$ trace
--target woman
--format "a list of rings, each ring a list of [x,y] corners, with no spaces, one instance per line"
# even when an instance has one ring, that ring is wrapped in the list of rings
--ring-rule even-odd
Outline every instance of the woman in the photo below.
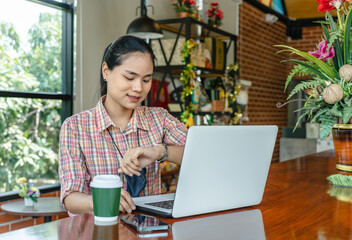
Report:
[[[186,127],[164,109],[140,106],[151,88],[155,57],[150,46],[140,39],[132,36],[123,36],[112,43],[105,49],[102,61],[100,81],[101,89],[101,98],[96,107],[92,109],[75,115],[65,120],[61,128],[60,137],[59,172],[61,187],[61,202],[70,213],[79,214],[93,211],[93,203],[89,185],[95,175],[102,174],[119,174],[124,184],[122,191],[119,210],[129,212],[136,209],[131,197],[160,194],[160,171],[159,162],[166,160],[180,165],[187,131]]]

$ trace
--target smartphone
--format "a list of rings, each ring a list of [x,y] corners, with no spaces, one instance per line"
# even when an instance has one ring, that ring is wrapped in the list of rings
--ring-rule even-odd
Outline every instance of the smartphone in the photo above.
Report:
[[[147,215],[141,214],[128,214],[120,217],[121,220],[129,226],[142,233],[144,232],[148,232],[164,230],[168,230],[169,226],[170,225],[162,221],[155,217]]]

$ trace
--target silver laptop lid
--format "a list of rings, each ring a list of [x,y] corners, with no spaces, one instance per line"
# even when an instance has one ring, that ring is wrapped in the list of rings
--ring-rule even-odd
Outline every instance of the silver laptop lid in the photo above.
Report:
[[[277,126],[194,126],[189,129],[183,156],[175,198],[172,215],[175,218],[231,209],[259,204],[261,202],[270,165],[277,133]]]

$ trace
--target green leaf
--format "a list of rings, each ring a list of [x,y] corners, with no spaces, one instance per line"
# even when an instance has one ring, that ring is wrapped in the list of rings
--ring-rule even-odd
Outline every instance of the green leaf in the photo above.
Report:
[[[307,114],[308,116],[309,111],[307,111],[302,114],[301,115],[298,119],[294,128],[293,131],[295,131],[297,127],[301,120],[302,118],[303,120],[303,116],[304,118]]]
[[[329,38],[330,38],[329,32],[323,23],[321,23],[321,24],[323,31],[325,37],[328,42],[329,42]]]
[[[348,106],[347,108],[347,106],[343,108],[343,118],[342,116],[343,120],[343,123],[346,124],[347,124],[347,123],[350,119],[352,116],[352,106]]]
[[[318,76],[322,78],[322,79],[329,80],[329,78],[318,70],[306,63],[306,62],[293,59],[288,59],[290,60],[286,60],[283,62],[291,62],[301,65],[305,67],[314,73]],[[286,85],[285,88],[286,90]]]
[[[341,118],[342,116],[342,114],[338,108],[338,105],[340,104],[336,103],[335,103],[333,107],[326,112],[326,116],[327,115],[335,116]]]
[[[345,96],[344,101],[345,105],[342,106],[344,107],[348,107],[352,105],[352,96],[350,95],[346,97]]]
[[[296,54],[314,63],[331,79],[338,78],[338,75],[336,71],[332,70],[331,69],[329,66],[319,59],[315,57],[314,57],[307,53],[296,49],[289,46],[281,45],[274,45],[277,47],[287,48],[278,52],[281,52],[288,51]]]
[[[329,12],[326,12],[326,13],[328,17],[329,23],[331,30],[335,31],[336,29],[337,31],[336,24],[333,18]]]
[[[335,52],[335,56],[336,56],[339,68],[343,65],[343,58],[340,46],[338,39],[337,39],[334,41],[335,45],[334,43]],[[329,12],[327,12],[327,14],[329,21],[331,30],[335,31],[337,30],[335,22],[333,18]]]
[[[320,138],[323,139],[329,135],[336,121],[336,117],[327,115],[323,115],[319,117],[320,123]]]
[[[304,81],[296,85],[294,89],[292,90],[290,94],[287,98],[288,99],[292,97],[293,95],[302,90],[309,88],[309,89],[313,89],[321,85],[321,82],[317,80],[312,80],[310,81]]]
[[[321,23],[321,24],[323,31],[325,37],[328,43],[330,40],[330,34],[329,32],[323,23]],[[338,69],[338,63],[336,53],[335,56],[333,58],[334,67],[337,69]]]
[[[313,122],[317,121],[317,118],[318,120],[320,116],[328,111],[330,109],[324,108],[320,108],[312,119],[311,122]]]
[[[344,26],[344,39],[343,43],[344,53],[344,64],[348,64],[348,60],[350,59],[349,45],[350,37],[350,32],[352,19],[352,15],[351,13],[352,9],[350,9],[347,16],[345,25]]]

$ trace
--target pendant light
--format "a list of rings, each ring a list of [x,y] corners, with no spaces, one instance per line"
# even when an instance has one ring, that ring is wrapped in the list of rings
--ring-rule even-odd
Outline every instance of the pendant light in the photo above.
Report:
[[[160,26],[156,21],[152,19],[147,16],[147,5],[145,0],[141,0],[141,7],[140,5],[141,13],[141,17],[138,18],[131,22],[129,26],[128,25],[127,33],[128,35],[132,35],[143,39],[155,39],[162,38],[163,36],[162,31]]]

